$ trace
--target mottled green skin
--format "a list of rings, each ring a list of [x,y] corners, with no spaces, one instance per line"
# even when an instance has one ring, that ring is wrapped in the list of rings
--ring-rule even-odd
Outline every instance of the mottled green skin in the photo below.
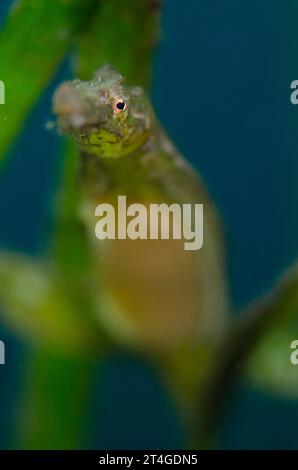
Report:
[[[142,89],[138,87],[129,88],[124,86],[124,81],[121,75],[108,66],[104,66],[97,72],[92,80],[86,82],[78,80],[62,84],[55,94],[54,101],[54,110],[59,116],[59,124],[62,131],[72,133],[81,149],[104,158],[120,158],[132,153],[146,143],[152,130],[154,119],[152,111]],[[122,103],[125,109],[117,109],[117,103]]]

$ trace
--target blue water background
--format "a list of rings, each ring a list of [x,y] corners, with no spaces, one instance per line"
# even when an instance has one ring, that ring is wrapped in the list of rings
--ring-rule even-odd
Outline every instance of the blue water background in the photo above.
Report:
[[[201,173],[222,215],[229,256],[229,271],[234,305],[237,310],[268,289],[282,270],[297,256],[298,225],[297,218],[298,184],[298,110],[290,102],[290,82],[298,77],[298,6],[295,0],[253,0],[247,1],[223,0],[165,0],[163,12],[161,44],[156,55],[152,96],[160,118],[183,153]],[[1,174],[0,189],[0,246],[39,255],[46,245],[49,221],[47,208],[53,199],[53,189],[59,173],[58,149],[59,141],[55,135],[45,130],[44,126],[50,115],[51,94],[56,85],[68,74],[68,65],[64,64],[54,82],[33,111]],[[113,357],[104,365],[103,380],[97,388],[102,400],[100,407],[95,397],[90,407],[95,420],[89,445],[114,448],[146,448],[179,447],[183,441],[181,429],[152,369],[130,359]],[[298,418],[298,402],[277,399],[243,386],[236,390],[219,434],[219,445],[228,448],[298,448],[296,425]],[[8,331],[0,330],[0,337],[6,341],[9,355],[5,369],[1,369],[0,446],[5,448],[10,442],[15,409],[13,405],[18,396],[27,351]],[[0,24],[11,1],[0,0]],[[0,48],[0,79],[1,75],[1,52]]]

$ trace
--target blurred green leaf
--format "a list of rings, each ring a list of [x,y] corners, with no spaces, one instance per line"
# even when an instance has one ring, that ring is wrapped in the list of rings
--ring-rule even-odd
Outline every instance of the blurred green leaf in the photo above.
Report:
[[[298,366],[291,363],[290,356],[293,351],[290,346],[293,340],[298,339],[298,265],[288,272],[278,287],[266,301],[258,307],[259,311],[257,315],[263,319],[256,337],[255,346],[249,356],[247,366],[247,372],[250,382],[256,386],[273,393],[281,394],[290,398],[298,399]]]
[[[51,346],[57,350],[89,353],[93,351],[99,352],[102,345],[100,339],[99,328],[96,328],[96,319],[91,316],[92,309],[87,299],[88,291],[88,281],[82,278],[81,291],[77,289],[77,285],[71,278],[68,283],[51,264],[39,261],[34,261],[25,256],[7,252],[0,252],[0,303],[2,320],[20,336],[30,338],[33,343]]]
[[[0,106],[1,135],[0,140],[0,157],[3,158],[5,152],[21,128],[29,112],[40,95],[55,73],[60,64],[69,50],[75,35],[87,25],[91,14],[99,3],[99,0],[52,0],[48,2],[37,0],[23,0],[15,3],[0,33],[0,78],[5,84],[5,104]]]
[[[46,348],[33,349],[30,352],[23,395],[21,400],[20,421],[18,428],[19,439],[17,439],[17,448],[26,449],[43,450],[47,449],[52,450],[78,449],[84,447],[84,442],[89,433],[89,410],[91,394],[90,385],[95,367],[95,361],[85,356],[68,355],[64,352]]]

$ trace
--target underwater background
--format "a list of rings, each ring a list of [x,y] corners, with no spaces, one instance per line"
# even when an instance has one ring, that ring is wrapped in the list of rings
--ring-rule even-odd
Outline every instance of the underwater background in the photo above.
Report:
[[[298,190],[298,110],[290,102],[290,83],[298,77],[298,4],[293,0],[252,0],[248,1],[190,0],[186,3],[175,0],[165,0],[162,12],[162,36],[154,61],[152,97],[159,117],[184,155],[201,173],[224,221],[233,302],[236,309],[241,308],[271,287],[279,274],[297,257],[298,223],[297,212]],[[178,448],[183,446],[184,430],[174,409],[157,379],[153,368],[143,362],[115,353],[103,363],[99,361],[86,415],[91,433],[82,448]],[[44,126],[51,117],[51,96],[57,84],[70,76],[70,67],[67,59],[31,114],[18,140],[10,150],[10,156],[0,170],[0,246],[38,256],[46,245],[50,222],[47,209],[52,202],[59,175],[59,137]],[[217,445],[222,448],[244,449],[255,448],[298,448],[296,425],[298,418],[298,400],[282,399],[243,384],[238,387],[231,399],[218,433]],[[25,345],[1,326],[0,337],[6,342],[7,364],[0,368],[0,448],[11,447],[15,415],[18,411],[16,404],[20,398],[23,369],[27,353]],[[12,2],[0,0],[0,26]],[[0,44],[0,79],[1,75],[1,48]],[[294,330],[293,339],[298,335]]]

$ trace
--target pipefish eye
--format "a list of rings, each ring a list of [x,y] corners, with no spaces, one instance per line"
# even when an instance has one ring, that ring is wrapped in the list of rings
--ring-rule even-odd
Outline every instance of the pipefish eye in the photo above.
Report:
[[[120,113],[124,111],[125,111],[125,110],[127,106],[127,102],[124,100],[120,99],[120,100],[115,101],[114,108],[116,113]]]

